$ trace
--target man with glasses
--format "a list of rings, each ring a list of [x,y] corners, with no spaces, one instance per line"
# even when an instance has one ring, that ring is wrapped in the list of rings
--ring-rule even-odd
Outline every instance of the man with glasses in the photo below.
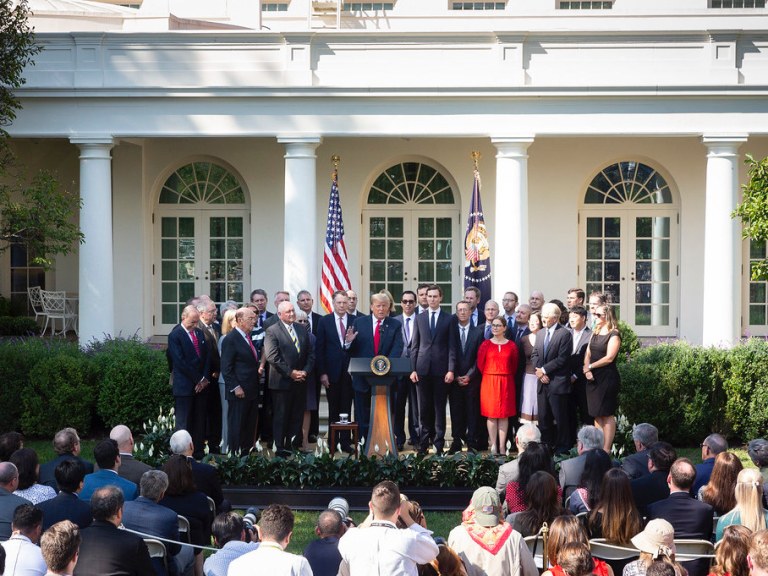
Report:
[[[507,327],[510,328],[516,321],[516,311],[518,304],[518,297],[516,293],[509,291],[503,295],[502,301],[502,305],[507,322]]]
[[[200,317],[198,328],[203,332],[209,353],[209,381],[217,384],[220,370],[220,359],[218,347],[218,340],[222,330],[217,320],[217,307],[209,296],[204,295],[199,297],[197,308]],[[207,407],[206,424],[206,436],[211,453],[219,453],[222,436],[222,411],[221,402],[218,390],[218,384],[205,389]],[[201,444],[195,457],[199,459],[205,455]]]
[[[691,493],[695,498],[700,488],[709,482],[717,455],[728,450],[728,442],[721,434],[713,433],[706,437],[701,444],[701,455],[702,463],[695,465],[695,480],[691,489]]]
[[[418,430],[418,401],[415,387],[407,376],[398,378],[396,389],[394,405],[394,429],[398,450],[402,450],[405,443],[405,424],[406,404],[408,409],[409,444],[413,445],[417,444]],[[403,292],[401,299],[402,314],[394,317],[402,324],[403,348],[402,357],[409,357],[410,353],[409,348],[413,333],[416,316],[417,294],[411,290]]]
[[[346,291],[347,299],[347,312],[353,323],[356,318],[366,315],[357,309],[358,301],[358,296],[355,291],[350,289]]]

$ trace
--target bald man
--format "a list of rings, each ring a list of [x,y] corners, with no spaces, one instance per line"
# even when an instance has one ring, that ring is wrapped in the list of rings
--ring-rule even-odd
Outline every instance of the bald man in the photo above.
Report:
[[[152,467],[144,463],[134,459],[133,452],[135,445],[131,430],[126,426],[121,424],[114,427],[110,433],[110,438],[116,441],[121,459],[121,464],[118,470],[118,475],[138,485],[144,472],[152,469]]]

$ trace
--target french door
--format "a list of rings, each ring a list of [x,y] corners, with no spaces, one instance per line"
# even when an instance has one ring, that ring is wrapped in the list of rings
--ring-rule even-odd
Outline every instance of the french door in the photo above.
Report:
[[[580,283],[586,286],[587,294],[598,291],[610,294],[617,314],[634,329],[639,336],[676,336],[678,324],[678,289],[679,265],[677,260],[679,235],[678,213],[674,210],[585,210],[580,213]]]
[[[411,211],[364,211],[365,234],[363,256],[363,276],[367,295],[386,288],[393,296],[400,312],[399,300],[403,291],[409,289],[415,291],[419,283],[435,283],[443,289],[443,309],[450,313],[454,295],[454,287],[461,278],[458,262],[456,258],[454,241],[458,223],[458,213],[449,210]],[[360,303],[361,309],[367,310],[367,303]]]
[[[240,303],[244,302],[246,268],[249,262],[247,230],[248,219],[242,210],[204,210],[197,209],[159,213],[155,215],[156,263],[153,271],[156,290],[155,333],[167,334],[180,319],[180,314],[187,301],[197,295],[207,294],[218,304],[230,299]]]

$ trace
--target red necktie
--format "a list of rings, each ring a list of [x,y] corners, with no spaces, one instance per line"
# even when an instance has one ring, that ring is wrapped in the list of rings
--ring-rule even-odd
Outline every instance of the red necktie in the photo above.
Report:
[[[249,345],[255,358],[258,363],[258,355],[256,350],[251,339],[251,338],[246,335],[245,338]]]
[[[340,316],[339,318],[339,326],[341,337],[341,343],[343,347],[345,340],[345,334],[346,330],[344,325],[343,320]]]
[[[381,335],[381,320],[378,320],[376,326],[374,333],[374,355],[378,355],[379,348]]]
[[[189,332],[194,347],[197,355],[199,358],[200,354],[200,348],[198,339],[194,330],[193,328],[193,330]]]

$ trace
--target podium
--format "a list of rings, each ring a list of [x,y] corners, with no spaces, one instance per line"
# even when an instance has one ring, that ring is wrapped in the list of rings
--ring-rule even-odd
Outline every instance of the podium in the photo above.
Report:
[[[396,456],[398,455],[397,446],[392,426],[392,407],[390,401],[390,388],[396,385],[397,378],[411,373],[410,359],[405,357],[389,358],[390,367],[386,374],[380,375],[373,369],[381,367],[382,361],[374,362],[382,357],[378,356],[374,358],[351,358],[348,371],[353,376],[364,377],[371,386],[371,401],[369,431],[366,441],[366,455],[370,457],[374,454],[385,455],[387,451]]]

